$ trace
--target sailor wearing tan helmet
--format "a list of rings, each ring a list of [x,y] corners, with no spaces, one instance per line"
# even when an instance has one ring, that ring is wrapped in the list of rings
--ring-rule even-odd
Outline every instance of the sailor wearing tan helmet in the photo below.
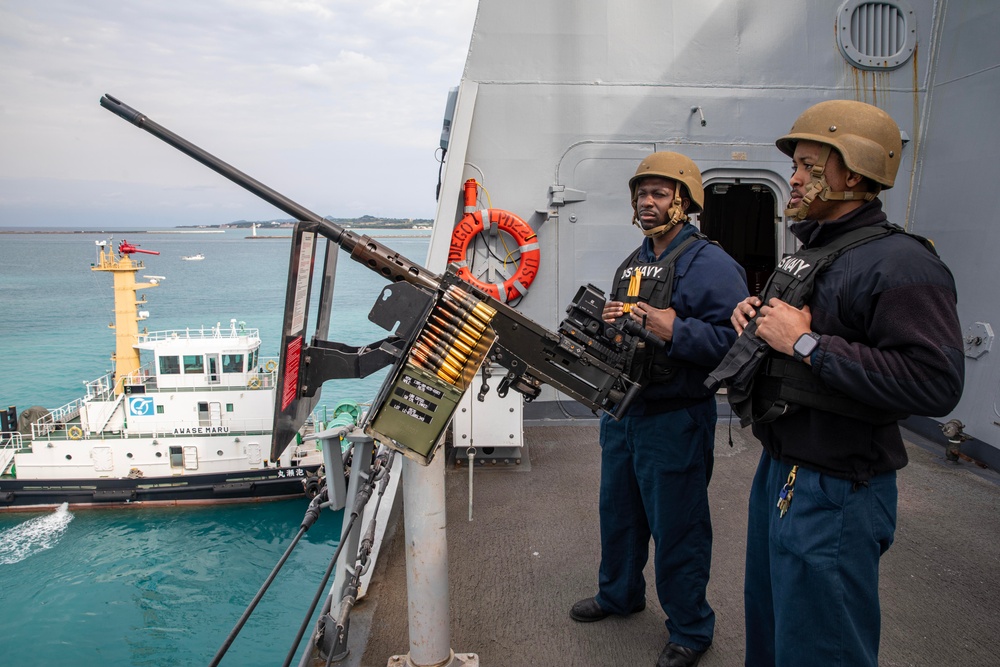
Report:
[[[642,573],[653,538],[657,597],[668,617],[666,624],[670,637],[657,662],[658,667],[688,667],[696,665],[713,641],[715,614],[705,597],[711,561],[712,531],[707,492],[713,466],[714,431],[717,415],[714,393],[703,386],[708,372],[723,358],[736,336],[729,319],[733,304],[748,294],[744,271],[726,252],[697,231],[687,216],[702,209],[704,197],[700,171],[689,158],[674,152],[656,152],[643,159],[629,183],[633,211],[632,220],[645,236],[640,246],[623,261],[613,276],[611,296],[603,312],[605,321],[619,323],[627,317],[666,342],[662,349],[648,345],[633,356],[629,374],[645,387],[620,422],[605,416],[601,419],[601,477],[599,495],[601,550],[597,595],[575,603],[569,614],[579,622],[598,621],[610,615],[627,615],[645,608],[646,586]]]
[[[803,248],[781,261],[763,294],[742,300],[732,313],[732,323],[743,339],[755,335],[770,347],[745,390],[747,398],[734,407],[764,445],[750,496],[745,581],[746,664],[758,667],[773,665],[877,665],[880,634],[878,561],[894,540],[897,498],[896,473],[908,460],[896,420],[910,414],[942,416],[954,409],[963,390],[964,368],[954,280],[929,243],[888,223],[877,193],[894,185],[902,150],[899,128],[888,114],[872,105],[838,99],[811,106],[775,144],[792,159],[791,196],[786,213]]]

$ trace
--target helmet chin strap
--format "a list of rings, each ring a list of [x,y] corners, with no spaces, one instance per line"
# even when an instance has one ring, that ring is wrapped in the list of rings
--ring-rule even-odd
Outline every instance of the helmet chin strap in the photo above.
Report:
[[[824,171],[832,146],[823,143],[818,158],[811,170],[811,179],[798,206],[786,208],[784,213],[788,218],[798,221],[805,220],[811,203],[818,197],[822,201],[846,201],[859,200],[870,201],[876,198],[881,189],[879,184],[874,192],[832,191],[825,177]]]
[[[656,238],[665,234],[678,224],[686,221],[690,218],[684,211],[682,198],[679,194],[680,189],[679,184],[676,188],[675,196],[669,210],[670,218],[667,223],[648,230],[642,227],[638,219],[637,210],[633,217],[632,223],[638,227],[646,237]]]

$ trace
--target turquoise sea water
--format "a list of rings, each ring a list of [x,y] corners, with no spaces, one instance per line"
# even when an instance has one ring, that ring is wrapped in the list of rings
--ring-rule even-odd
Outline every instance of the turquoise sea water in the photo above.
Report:
[[[58,407],[82,395],[84,383],[96,379],[111,369],[110,355],[114,352],[114,332],[107,326],[113,319],[112,275],[89,270],[97,257],[95,241],[110,238],[96,234],[0,234],[0,405],[23,409],[31,406]],[[123,235],[125,239],[143,249],[160,251],[161,255],[132,255],[145,262],[136,279],[148,275],[167,277],[157,287],[141,291],[148,303],[140,308],[151,313],[143,325],[151,331],[176,328],[227,325],[232,318],[260,330],[263,356],[277,356],[286,285],[290,239],[247,240],[247,230],[227,230],[223,233]],[[330,339],[354,345],[371,342],[387,334],[366,318],[385,280],[341,252],[339,257]],[[385,374],[378,373],[363,380],[342,380],[324,385],[323,402],[333,405],[340,399],[372,399]],[[381,238],[382,242],[417,263],[425,260],[429,239],[426,232],[402,231],[402,237]],[[203,253],[204,261],[184,261],[180,257]],[[112,239],[115,246],[124,238],[117,232]]]
[[[0,623],[3,627],[2,664],[11,667],[28,667],[54,665],[119,666],[207,665],[297,532],[306,503],[303,499],[243,506],[69,511],[62,509],[38,515],[0,514]],[[340,514],[327,513],[306,533],[223,660],[222,665],[280,665],[287,654],[340,536]]]
[[[58,510],[34,514],[0,514],[0,664],[12,667],[65,664],[93,667],[112,665],[207,665],[297,531],[307,502],[299,500],[255,505],[131,510]],[[111,275],[89,270],[97,255],[94,242],[108,237],[94,234],[4,234],[0,236],[0,405],[57,407],[80,396],[84,382],[95,379],[110,369],[109,357],[114,347]],[[146,267],[138,275],[166,276],[158,288],[146,290],[149,330],[227,324],[232,317],[262,331],[262,354],[277,357],[290,239],[246,240],[243,229],[218,234],[125,234],[129,242],[162,254],[143,257]],[[339,515],[327,514],[305,535],[221,665],[274,665],[283,662],[340,535]],[[366,319],[384,281],[340,252],[330,339],[355,345],[379,339],[386,333]],[[321,404],[333,405],[342,398],[370,402],[384,377],[384,371],[363,380],[336,381],[325,384]],[[384,238],[383,242],[414,261],[423,262],[428,242],[425,231],[410,238]],[[204,253],[204,261],[183,261],[180,256]]]

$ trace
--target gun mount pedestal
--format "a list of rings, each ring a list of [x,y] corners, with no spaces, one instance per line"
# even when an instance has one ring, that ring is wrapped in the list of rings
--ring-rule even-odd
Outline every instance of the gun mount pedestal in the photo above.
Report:
[[[409,653],[405,656],[392,656],[387,663],[389,667],[422,667],[426,666],[467,667],[478,667],[479,661],[475,654],[455,654],[450,647],[450,615],[444,479],[444,456],[437,456],[427,466],[404,457],[402,474],[406,552],[409,637]]]

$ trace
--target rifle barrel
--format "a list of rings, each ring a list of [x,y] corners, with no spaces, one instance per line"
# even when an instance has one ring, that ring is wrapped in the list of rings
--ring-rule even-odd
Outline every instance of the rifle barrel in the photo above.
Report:
[[[353,245],[346,247],[341,241],[344,234],[344,229],[281,194],[197,146],[168,130],[109,94],[105,94],[100,100],[101,106],[116,114],[125,120],[148,132],[231,181],[283,211],[297,220],[314,222],[323,225],[334,233],[328,237],[349,252],[353,251]]]

